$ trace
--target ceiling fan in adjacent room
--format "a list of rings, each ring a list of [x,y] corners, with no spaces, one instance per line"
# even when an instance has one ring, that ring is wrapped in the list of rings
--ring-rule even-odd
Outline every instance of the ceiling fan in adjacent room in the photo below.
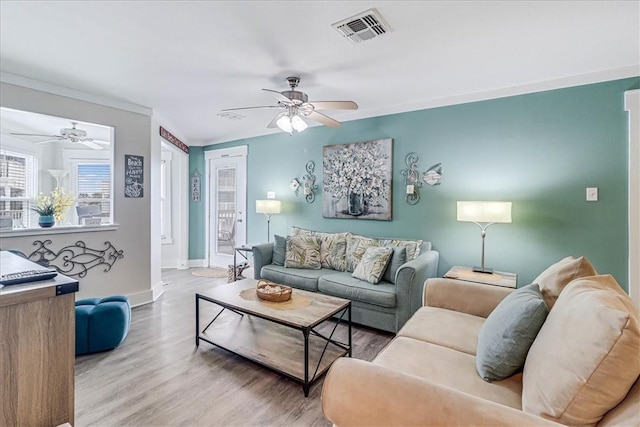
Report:
[[[100,144],[109,145],[109,141],[94,140],[93,138],[87,137],[87,132],[84,130],[76,128],[77,122],[71,122],[72,126],[71,128],[62,128],[59,135],[34,134],[24,133],[9,133],[12,135],[16,136],[39,137],[48,138],[47,140],[35,142],[38,144],[53,142],[65,142],[78,143],[86,146],[89,148],[96,150],[101,150],[105,148]]]
[[[267,128],[273,128],[277,127],[290,134],[294,131],[301,132],[308,127],[307,119],[313,120],[329,127],[339,127],[342,123],[324,114],[319,112],[319,110],[358,110],[358,105],[352,101],[317,101],[309,102],[307,93],[295,90],[300,81],[300,77],[286,77],[290,87],[290,90],[280,92],[268,89],[262,89],[262,90],[276,94],[277,105],[234,108],[221,110],[224,111],[232,111],[252,109],[277,108],[284,110],[275,116],[273,120],[268,124]]]

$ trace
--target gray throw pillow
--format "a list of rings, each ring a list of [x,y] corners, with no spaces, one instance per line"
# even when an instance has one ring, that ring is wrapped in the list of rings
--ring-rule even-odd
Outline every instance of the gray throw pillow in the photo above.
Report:
[[[274,235],[274,240],[275,240],[272,258],[272,264],[282,266],[284,265],[286,249],[286,237],[278,235]]]
[[[518,289],[503,299],[488,317],[479,332],[476,354],[476,369],[480,376],[487,382],[504,379],[514,374],[523,368],[528,351],[547,317],[549,311],[537,284],[531,284]]]
[[[389,263],[385,271],[383,276],[383,280],[391,283],[395,283],[395,278],[398,268],[406,262],[407,262],[407,251],[406,247],[393,247],[393,252]]]

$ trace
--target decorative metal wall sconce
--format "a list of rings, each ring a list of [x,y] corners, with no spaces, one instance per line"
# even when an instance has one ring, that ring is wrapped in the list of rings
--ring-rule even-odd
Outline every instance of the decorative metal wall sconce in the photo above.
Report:
[[[442,174],[442,163],[438,163],[431,167],[424,173],[423,177],[423,181],[429,185],[433,186],[441,184]]]
[[[419,162],[419,157],[416,153],[410,152],[405,159],[405,163],[408,168],[401,171],[401,174],[405,177],[406,191],[405,202],[411,205],[417,204],[420,198],[419,191],[423,184],[419,180],[419,173],[417,169],[417,166]]]
[[[420,180],[420,174],[417,168],[420,159],[417,153],[411,152],[405,157],[405,163],[408,168],[401,171],[401,175],[405,177],[406,193],[405,200],[408,205],[416,205],[420,199],[419,189],[422,188],[423,184]],[[423,175],[422,179],[425,183],[431,186],[439,185],[442,178],[442,163],[439,163],[429,168]]]
[[[318,185],[315,184],[316,178],[314,174],[315,166],[314,161],[308,161],[305,166],[306,172],[301,178],[295,178],[289,183],[290,187],[295,193],[297,198],[301,188],[307,202],[308,203],[313,203],[315,199],[315,193],[318,189]]]

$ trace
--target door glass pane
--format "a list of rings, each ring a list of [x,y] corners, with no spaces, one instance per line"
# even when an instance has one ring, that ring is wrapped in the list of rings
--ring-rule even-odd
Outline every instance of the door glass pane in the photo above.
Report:
[[[216,203],[218,236],[217,241],[217,252],[225,254],[232,255],[235,244],[236,222],[236,168],[220,168],[216,170]]]

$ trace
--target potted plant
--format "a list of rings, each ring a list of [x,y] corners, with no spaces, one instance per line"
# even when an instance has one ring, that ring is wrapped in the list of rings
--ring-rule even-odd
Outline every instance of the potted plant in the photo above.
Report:
[[[55,219],[54,215],[56,210],[54,205],[50,198],[41,194],[38,197],[38,201],[36,205],[30,209],[39,214],[39,218],[38,223],[40,227],[46,228],[51,227],[55,224]]]
[[[58,187],[48,196],[41,193],[37,196],[37,201],[36,206],[30,209],[39,214],[38,226],[45,228],[52,227],[56,221],[63,221],[65,218],[67,209],[72,206],[75,201],[72,193],[67,193],[62,187]]]

